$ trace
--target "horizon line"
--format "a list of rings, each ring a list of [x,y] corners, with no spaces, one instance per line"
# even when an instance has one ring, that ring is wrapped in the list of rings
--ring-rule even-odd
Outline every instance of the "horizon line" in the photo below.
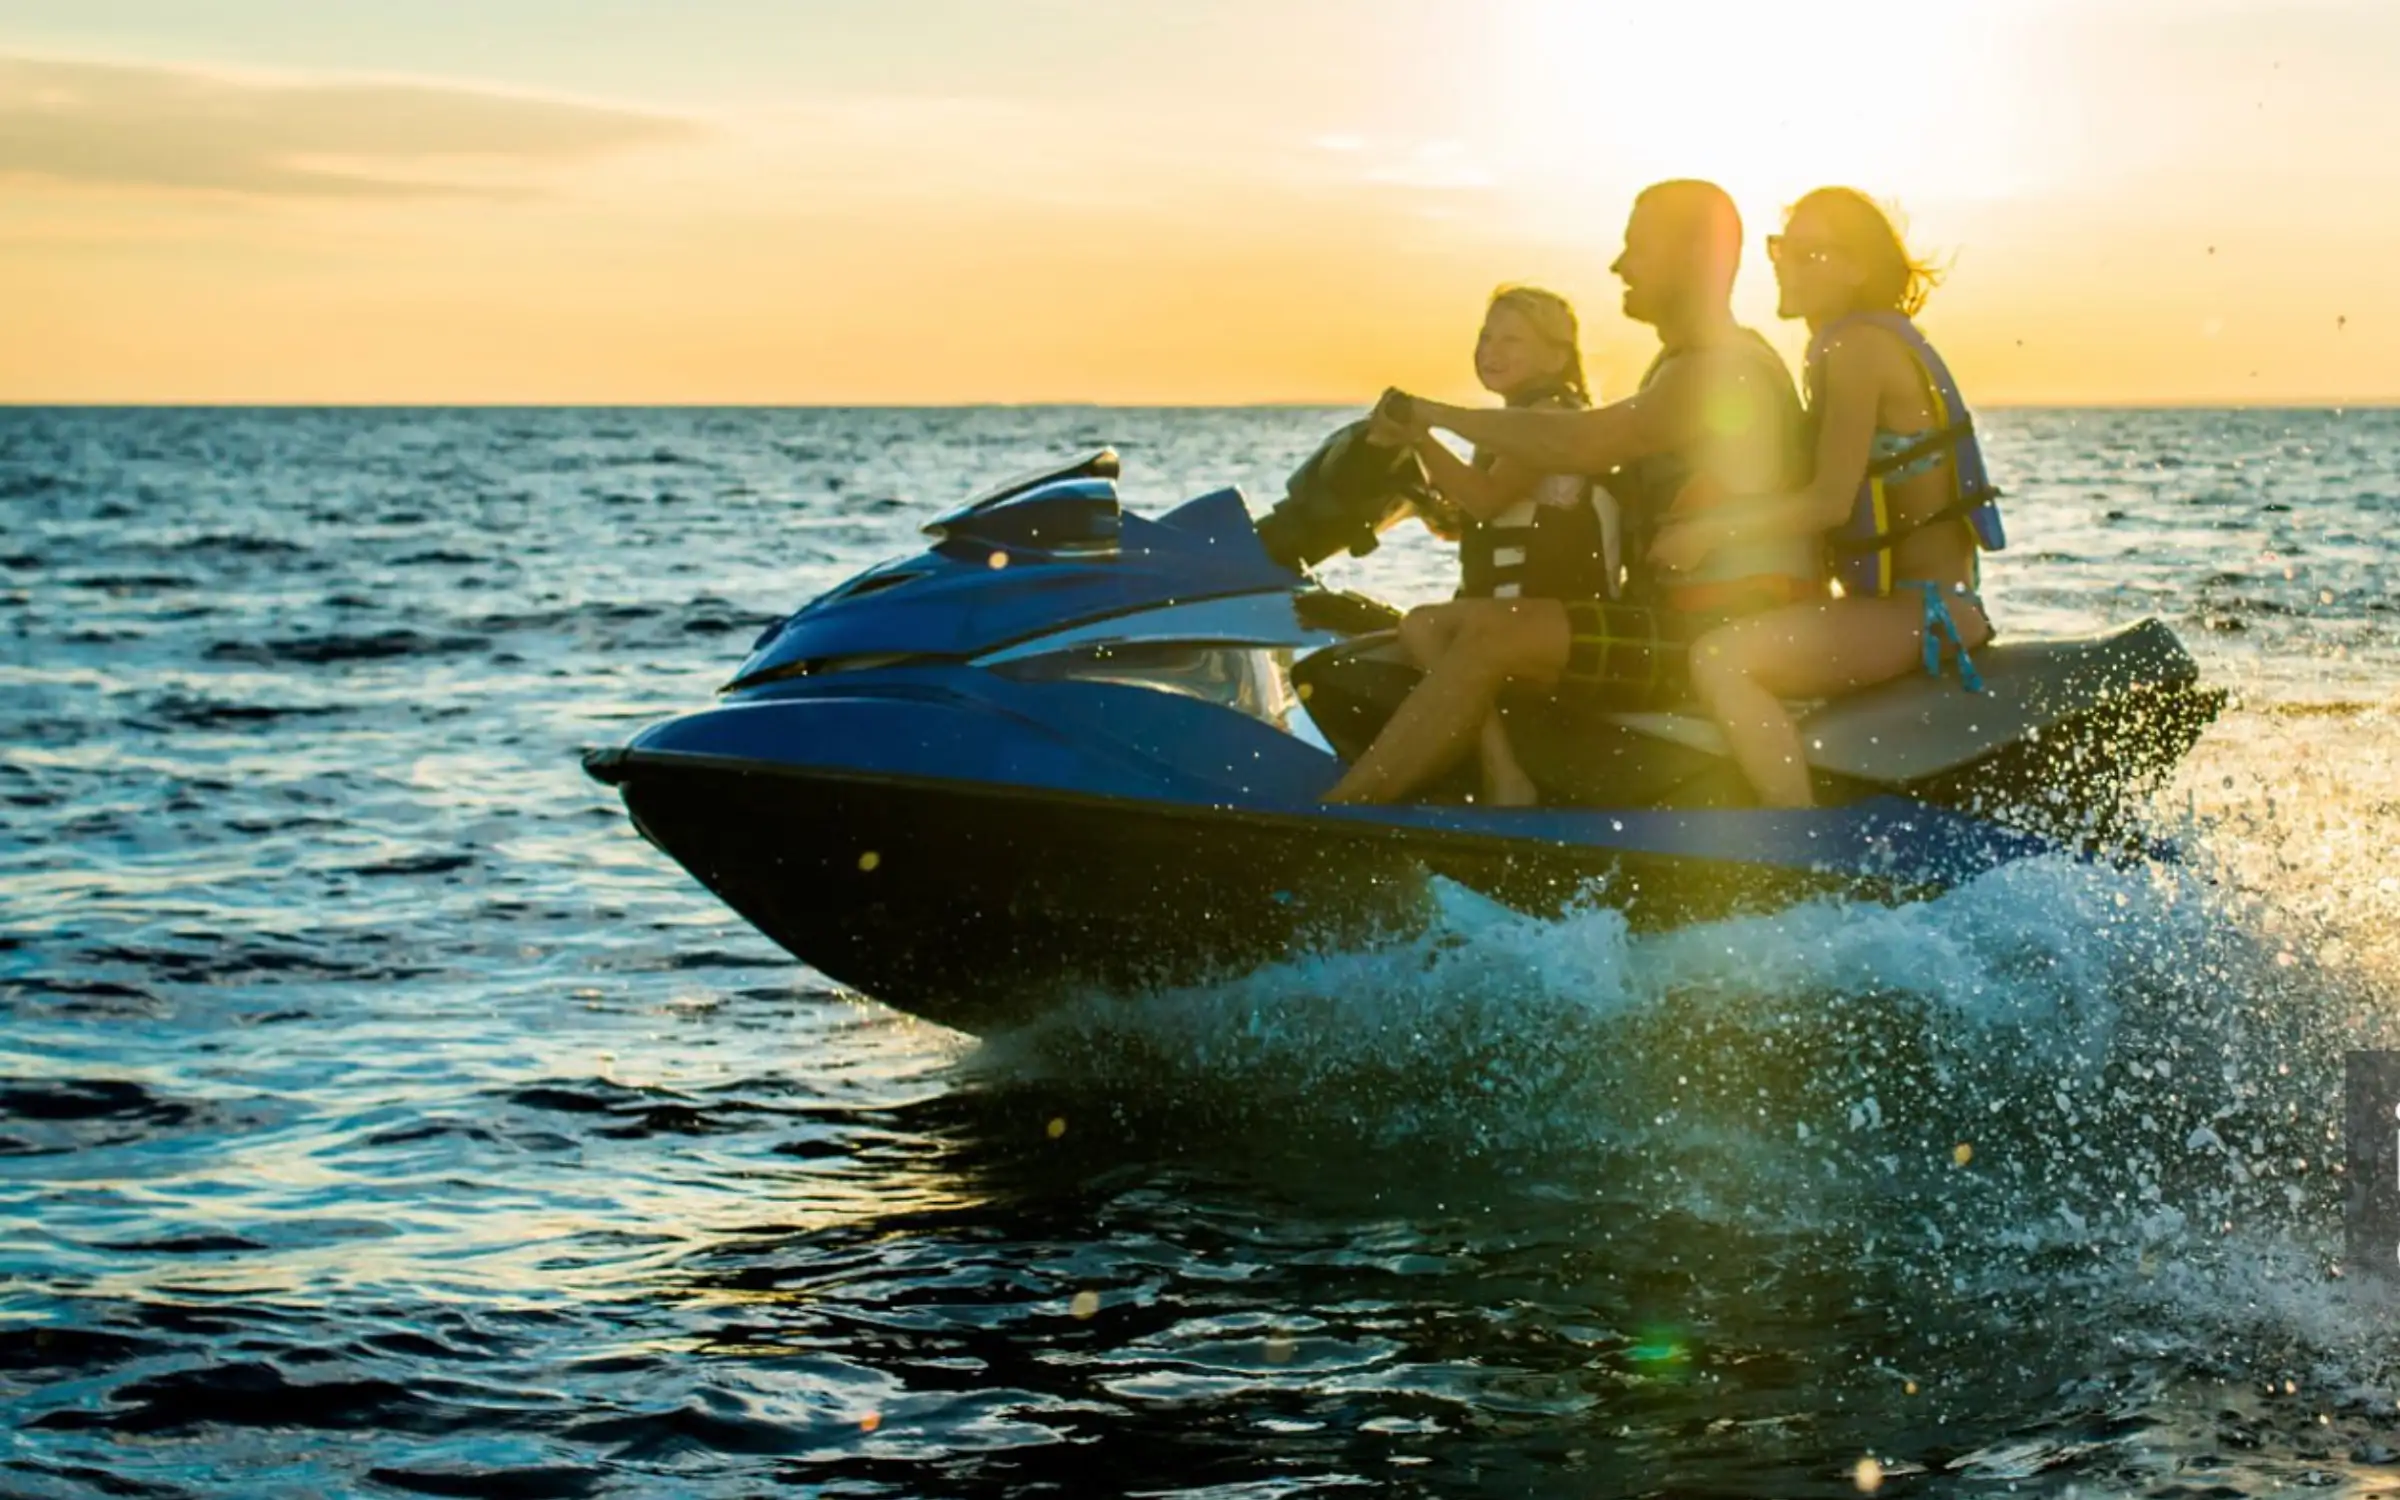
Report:
[[[1017,401],[855,402],[795,401],[666,401],[212,400],[25,400],[0,398],[0,410],[33,411],[341,411],[627,411],[650,410],[786,411],[1005,411],[1018,410],[1239,411],[1367,409],[1375,403],[1369,399],[1278,399],[1232,402],[1161,401],[1155,402],[1070,399]],[[2013,401],[1976,404],[1982,411],[2290,411],[2327,412],[2400,410],[2400,394],[2356,398],[2308,398],[2250,399],[2198,398]]]

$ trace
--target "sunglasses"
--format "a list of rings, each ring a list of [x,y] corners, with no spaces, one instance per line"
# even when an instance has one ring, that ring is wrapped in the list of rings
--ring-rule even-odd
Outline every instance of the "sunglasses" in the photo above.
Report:
[[[1836,248],[1820,244],[1816,245],[1791,241],[1783,234],[1771,234],[1766,237],[1766,249],[1770,260],[1778,264],[1802,263],[1814,267],[1822,267],[1829,264],[1840,253]]]

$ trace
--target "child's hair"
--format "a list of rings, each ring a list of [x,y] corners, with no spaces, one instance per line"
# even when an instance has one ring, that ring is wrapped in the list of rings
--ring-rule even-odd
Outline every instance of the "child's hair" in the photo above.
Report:
[[[1557,293],[1527,285],[1503,285],[1493,293],[1486,313],[1506,306],[1523,318],[1543,340],[1565,351],[1566,358],[1560,378],[1562,386],[1585,406],[1591,401],[1580,352],[1578,319],[1567,299]]]

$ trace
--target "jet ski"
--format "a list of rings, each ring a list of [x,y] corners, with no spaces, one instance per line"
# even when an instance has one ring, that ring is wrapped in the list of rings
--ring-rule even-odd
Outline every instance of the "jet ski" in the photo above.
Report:
[[[2135,802],[2183,756],[2223,704],[2169,628],[2153,619],[2089,638],[1999,641],[1976,653],[1985,689],[1914,675],[1824,704],[1799,706],[1821,806],[1807,811],[1759,810],[1706,718],[1528,696],[1503,702],[1515,747],[1544,797],[1535,809],[1475,806],[1469,769],[1410,806],[1324,806],[1319,799],[1415,684],[1386,604],[1326,587],[1310,569],[1339,551],[1359,551],[1423,489],[1352,427],[1318,450],[1271,512],[1256,519],[1236,489],[1206,493],[1153,519],[1120,506],[1118,456],[1106,450],[998,486],[932,518],[925,551],[871,567],[765,630],[712,705],[648,727],[622,746],[585,752],[586,770],[619,790],[637,830],[768,937],[837,983],[970,1034],[1007,1026],[1080,989],[1128,993],[1240,971],[1307,949],[1373,943],[1422,926],[1436,876],[1534,913],[1599,902],[1653,928],[1830,895],[1890,902],[1926,898],[2013,860],[2044,854],[2108,857],[2136,839]]]

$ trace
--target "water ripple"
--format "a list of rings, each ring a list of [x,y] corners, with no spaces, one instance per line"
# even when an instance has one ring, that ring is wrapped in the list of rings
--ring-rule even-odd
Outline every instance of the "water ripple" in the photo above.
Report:
[[[0,420],[0,1212],[0,1489],[39,1495],[1260,1493],[1856,1495],[1862,1457],[1907,1493],[2261,1494],[2390,1484],[2400,1436],[2390,1307],[2335,1277],[2341,1052],[2393,1040],[2387,989],[2400,971],[2400,769],[2389,749],[2400,675],[2383,524],[2400,498],[2400,413],[1993,413],[1984,421],[2020,548],[1993,561],[1989,592],[2007,629],[2072,631],[2163,613],[2241,697],[2170,799],[2199,864],[2178,872],[2021,865],[1923,908],[1828,906],[1647,937],[1598,909],[1537,923],[1456,891],[1422,940],[1132,1002],[1104,995],[981,1048],[841,993],[792,964],[638,841],[574,752],[706,699],[751,631],[868,562],[911,547],[930,509],[1091,440],[1115,440],[1144,509],[1235,481],[1264,498],[1340,413],[1298,411],[9,411]],[[1410,531],[1330,575],[1405,600],[1444,593],[1450,559]]]

